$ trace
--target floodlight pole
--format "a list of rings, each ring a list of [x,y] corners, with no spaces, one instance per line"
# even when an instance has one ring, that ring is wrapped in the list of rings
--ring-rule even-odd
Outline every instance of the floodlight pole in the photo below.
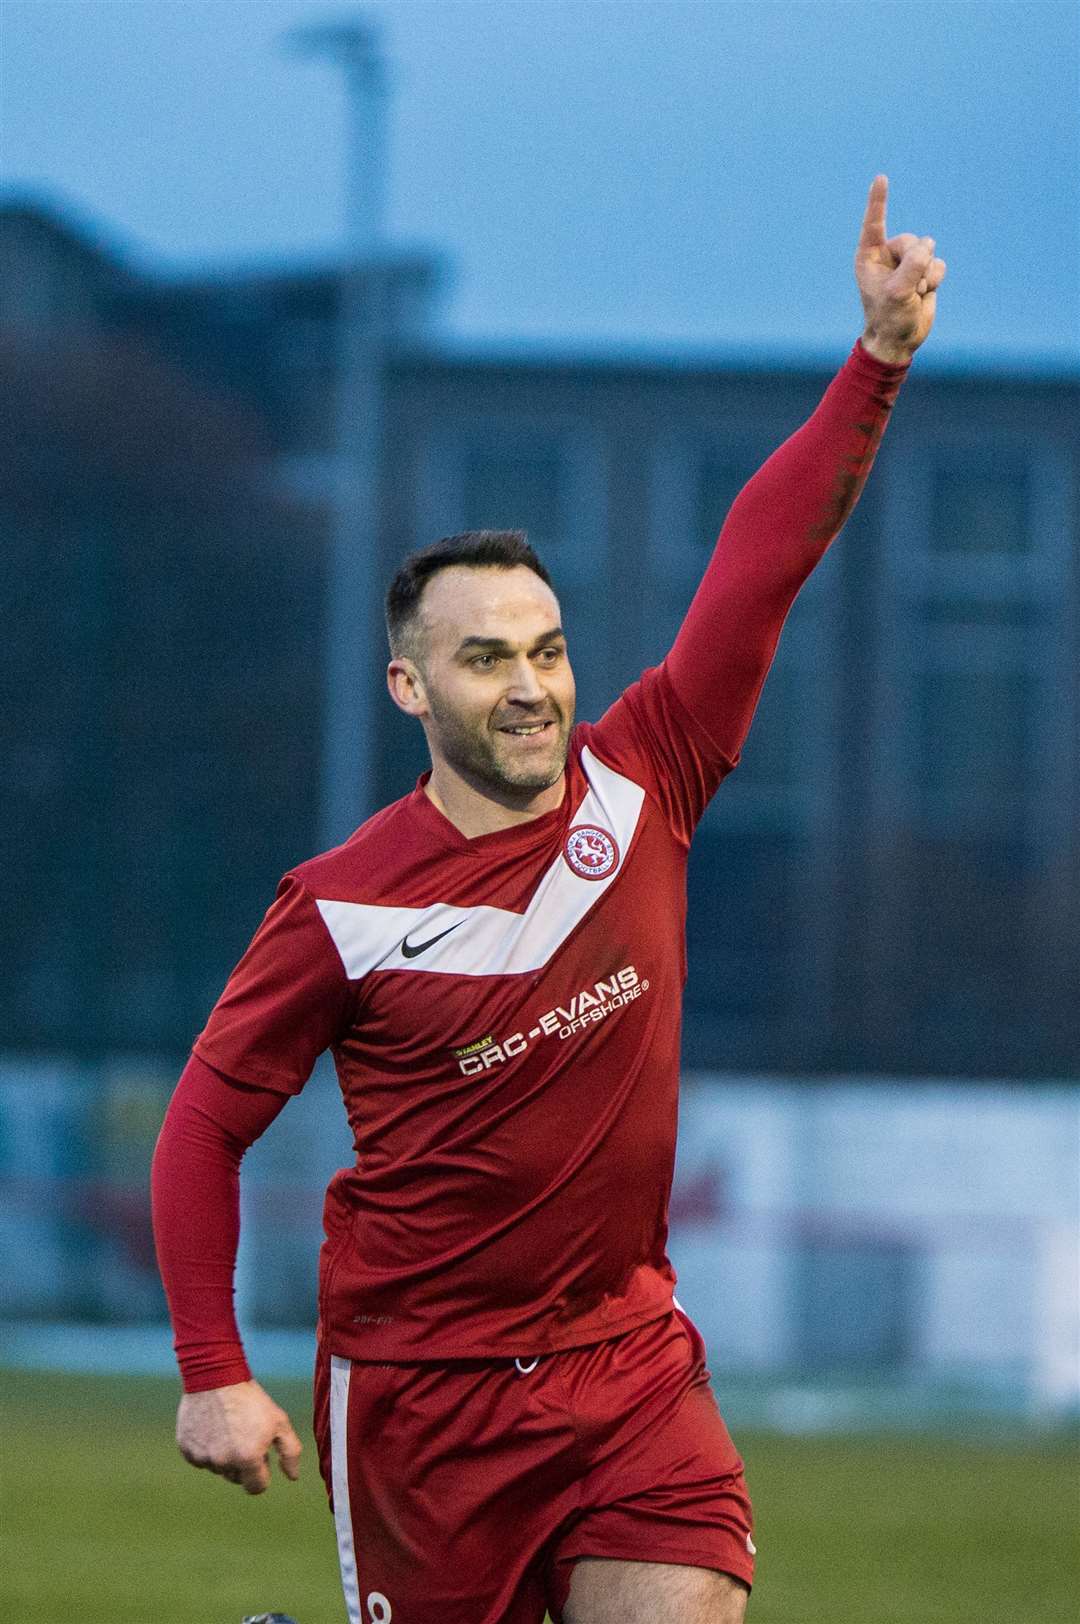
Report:
[[[348,121],[346,187],[347,255],[339,286],[333,517],[326,575],[322,731],[318,832],[319,850],[338,844],[375,808],[377,744],[375,721],[383,668],[381,620],[377,611],[380,586],[378,504],[385,359],[390,325],[388,266],[381,261],[385,175],[385,105],[388,87],[378,23],[363,16],[291,32],[288,43],[307,53],[328,56],[344,70]]]

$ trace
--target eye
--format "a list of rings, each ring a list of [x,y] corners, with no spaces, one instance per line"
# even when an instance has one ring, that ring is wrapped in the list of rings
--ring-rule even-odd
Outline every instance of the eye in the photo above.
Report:
[[[484,654],[474,657],[471,663],[474,668],[484,672],[492,670],[497,662],[497,657],[492,654]]]
[[[545,665],[552,666],[562,658],[564,651],[558,647],[549,647],[540,651],[539,656],[540,661]]]

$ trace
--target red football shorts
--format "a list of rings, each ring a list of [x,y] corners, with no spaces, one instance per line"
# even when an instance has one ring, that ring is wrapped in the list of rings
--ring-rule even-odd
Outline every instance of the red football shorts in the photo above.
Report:
[[[315,1427],[322,1470],[334,1510],[349,1624],[541,1624],[546,1608],[559,1624],[576,1559],[586,1556],[708,1567],[753,1581],[752,1514],[741,1462],[711,1393],[700,1334],[679,1311],[608,1341],[535,1359],[461,1360],[438,1365],[353,1362],[320,1353],[316,1372]]]

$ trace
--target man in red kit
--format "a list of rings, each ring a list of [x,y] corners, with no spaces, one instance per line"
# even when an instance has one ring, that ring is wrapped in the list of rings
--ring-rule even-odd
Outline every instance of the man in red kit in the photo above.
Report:
[[[332,1048],[358,1157],[328,1188],[321,1266],[315,1433],[336,1523],[349,1624],[540,1624],[545,1611],[568,1624],[738,1624],[745,1612],[755,1549],[743,1470],[710,1391],[701,1338],[674,1301],[666,1219],[675,1147],[687,849],[707,801],[737,762],[788,608],[857,500],[911,356],[930,331],[944,268],[929,237],[886,237],[886,177],[872,183],[855,262],[866,330],[811,418],[766,462],[737,498],[671,653],[626,690],[598,723],[574,725],[574,684],[557,600],[541,564],[517,531],[453,536],[406,560],[388,592],[391,698],[424,727],[433,765],[411,794],[371,818],[346,843],[290,872],[199,1038],[166,1116],[154,1164],[155,1228],[184,1384],[176,1432],[184,1457],[257,1493],[269,1486],[269,1450],[295,1478],[301,1445],[286,1415],[249,1375],[232,1311],[239,1159]]]

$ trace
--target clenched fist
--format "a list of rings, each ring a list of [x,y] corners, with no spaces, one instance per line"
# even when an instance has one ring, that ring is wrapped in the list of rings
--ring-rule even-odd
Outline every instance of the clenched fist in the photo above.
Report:
[[[248,1494],[262,1493],[270,1486],[269,1452],[275,1447],[283,1474],[294,1481],[298,1476],[302,1445],[287,1415],[254,1380],[220,1388],[183,1396],[179,1405],[176,1433],[178,1447],[185,1459],[198,1468],[207,1469],[243,1487]]]

